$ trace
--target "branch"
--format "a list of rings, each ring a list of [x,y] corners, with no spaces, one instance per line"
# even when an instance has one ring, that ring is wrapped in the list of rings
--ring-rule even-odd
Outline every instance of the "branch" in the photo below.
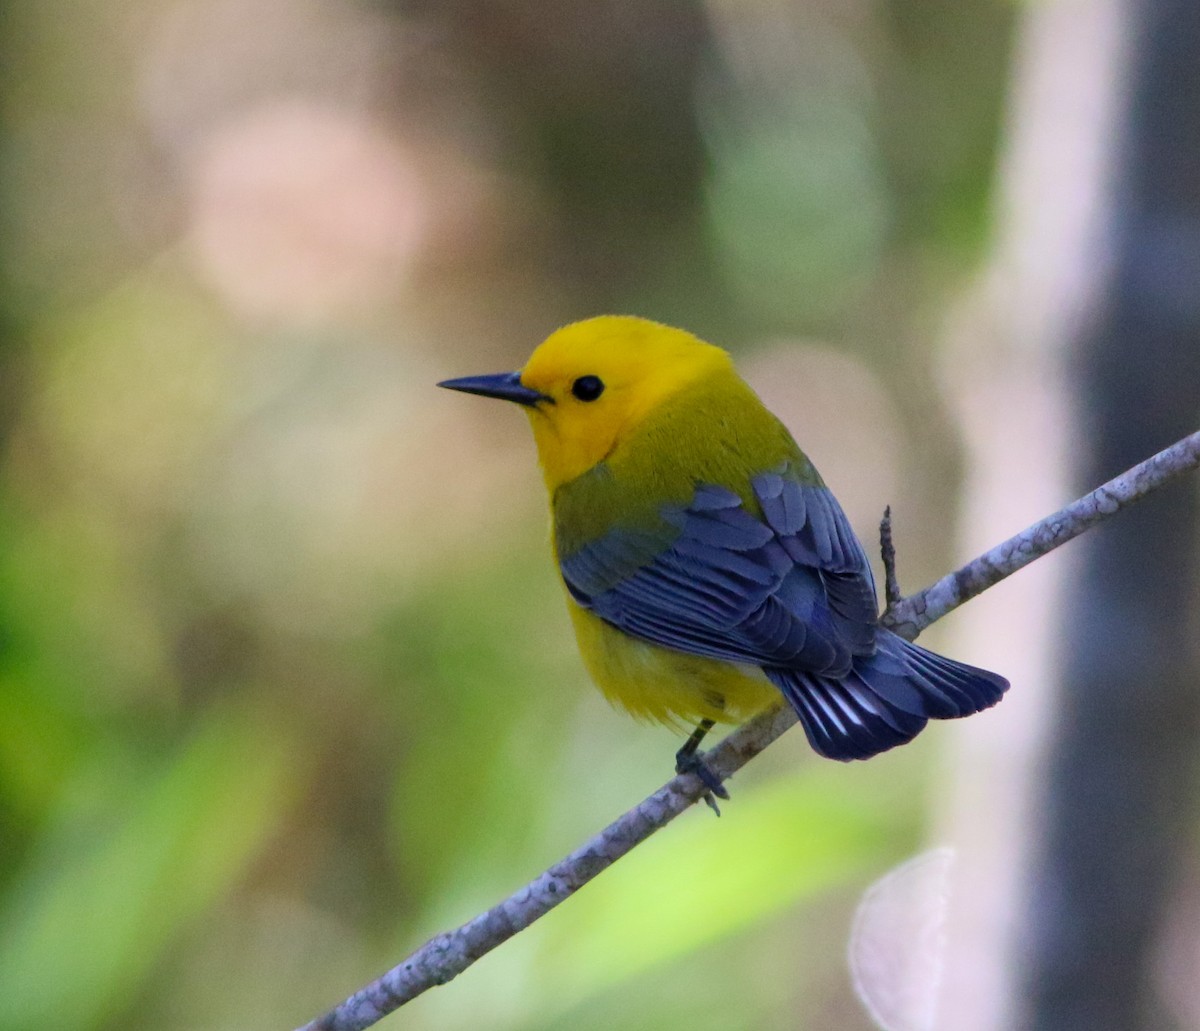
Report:
[[[911,640],[929,625],[1008,576],[1178,477],[1200,465],[1200,434],[1199,430],[1097,488],[1088,494],[995,547],[957,571],[946,576],[921,592],[892,606],[881,620],[897,634]]]
[[[401,963],[299,1031],[361,1031],[431,987],[448,982],[489,951],[534,922],[702,797],[708,790],[693,773],[679,775],[550,869],[491,909],[453,931],[437,935]],[[1200,434],[1196,432],[1003,543],[918,594],[890,606],[882,622],[910,641],[929,625],[1014,572],[1200,464]],[[797,718],[789,706],[764,712],[732,732],[704,758],[707,766],[724,781],[791,727]]]

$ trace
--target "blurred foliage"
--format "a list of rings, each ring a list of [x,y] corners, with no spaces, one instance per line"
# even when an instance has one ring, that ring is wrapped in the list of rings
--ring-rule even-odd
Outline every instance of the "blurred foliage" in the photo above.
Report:
[[[312,1016],[423,940],[513,890],[668,775],[673,736],[614,715],[585,683],[550,567],[537,472],[519,419],[430,389],[439,376],[514,366],[554,324],[606,308],[678,321],[736,347],[818,333],[870,370],[903,354],[904,373],[885,380],[908,424],[888,427],[942,481],[953,470],[954,448],[911,413],[933,407],[926,318],[982,241],[1012,11],[997,3],[540,3],[360,5],[341,0],[157,4],[128,0],[104,6],[3,7],[0,184],[0,1028],[288,1027]],[[902,753],[853,769],[821,764],[790,739],[739,778],[722,821],[693,812],[534,929],[407,1012],[405,1027],[592,1028],[863,1027],[839,960],[855,889],[915,845],[933,733]],[[935,530],[911,543],[912,575],[937,571],[946,535]]]

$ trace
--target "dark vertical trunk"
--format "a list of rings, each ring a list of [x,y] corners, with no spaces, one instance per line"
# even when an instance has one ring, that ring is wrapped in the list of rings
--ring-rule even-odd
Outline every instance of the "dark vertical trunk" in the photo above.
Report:
[[[1068,593],[1063,708],[1046,773],[1045,819],[1027,947],[1029,1024],[1038,1031],[1123,1031],[1170,1026],[1152,981],[1159,925],[1169,902],[1177,861],[1192,823],[1192,775],[1200,723],[1200,679],[1194,607],[1200,525],[1195,482],[1175,486],[1087,536],[1079,577]],[[1111,278],[1078,348],[1076,360],[1086,452],[1078,458],[1078,485],[1094,485],[1196,428],[1200,420],[1200,7],[1191,0],[1146,0],[1131,6],[1130,94],[1120,127],[1121,151],[1109,218],[1114,261]]]

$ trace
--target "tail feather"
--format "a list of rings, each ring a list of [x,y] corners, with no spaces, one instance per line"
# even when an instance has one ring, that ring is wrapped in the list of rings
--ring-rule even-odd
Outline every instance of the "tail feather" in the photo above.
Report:
[[[953,718],[966,716],[990,707],[998,702],[1009,686],[1008,681],[995,673],[952,660],[895,637],[905,647],[912,666],[941,688],[953,703],[953,709],[938,718]]]
[[[880,631],[875,654],[857,659],[845,678],[833,679],[791,670],[769,669],[765,671],[796,710],[812,748],[821,755],[839,760],[864,759],[910,740],[923,729],[929,718],[958,718],[994,705],[1009,686],[1006,680],[996,674],[937,655],[885,631]]]

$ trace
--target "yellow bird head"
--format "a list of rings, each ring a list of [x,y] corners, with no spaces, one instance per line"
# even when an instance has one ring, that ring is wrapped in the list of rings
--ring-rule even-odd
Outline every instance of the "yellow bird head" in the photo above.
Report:
[[[537,347],[521,371],[443,381],[439,386],[521,403],[530,418],[547,486],[552,491],[604,460],[644,419],[674,393],[712,376],[736,376],[728,353],[684,331],[641,318],[626,316],[600,316],[562,327]]]

